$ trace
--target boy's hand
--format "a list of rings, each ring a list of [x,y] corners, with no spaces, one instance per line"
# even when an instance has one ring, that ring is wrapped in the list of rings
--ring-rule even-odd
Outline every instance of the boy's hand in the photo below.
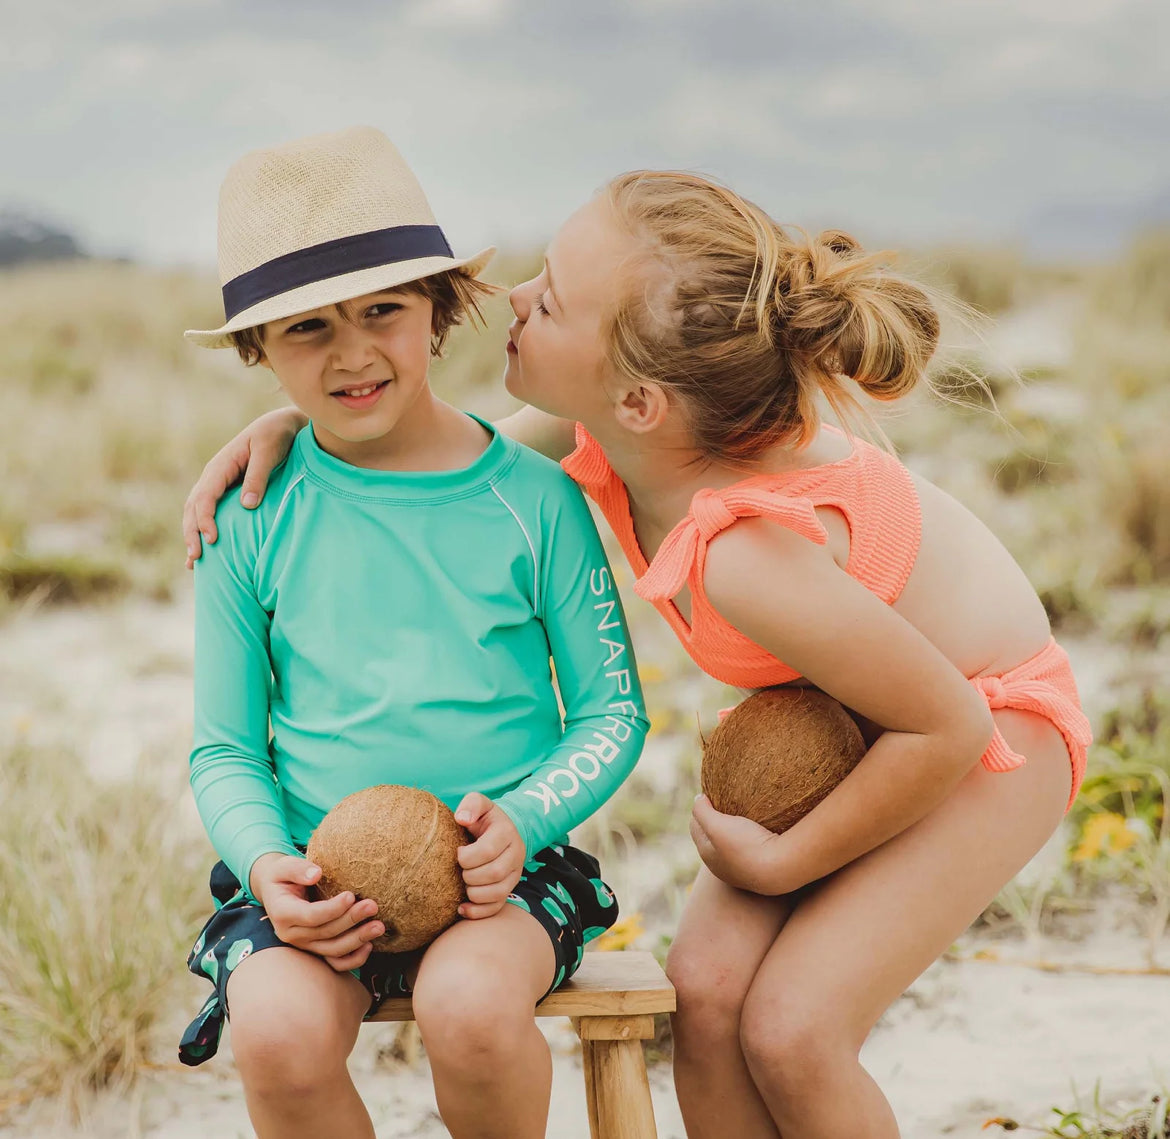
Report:
[[[216,541],[215,508],[229,488],[244,475],[241,500],[245,507],[254,508],[262,498],[272,469],[287,455],[294,437],[307,421],[298,409],[284,408],[262,415],[230,441],[209,461],[184,503],[183,534],[187,550],[187,569],[202,555],[202,539],[212,544]]]
[[[382,922],[368,920],[377,913],[377,904],[371,899],[356,900],[353,893],[346,892],[324,901],[309,901],[307,892],[320,878],[320,868],[303,858],[274,852],[260,857],[253,865],[250,876],[251,893],[261,902],[278,936],[288,944],[323,957],[335,971],[342,972],[362,966],[372,951],[371,941],[385,932]]]
[[[460,906],[459,912],[464,918],[479,919],[489,917],[500,911],[522,875],[526,856],[526,847],[514,823],[502,809],[481,793],[471,793],[465,796],[455,814],[456,821],[468,830],[475,841],[458,849],[458,857],[467,889],[468,901]]]
[[[716,810],[704,794],[695,799],[690,826],[691,836],[705,865],[717,878],[736,888],[764,895],[776,895],[789,892],[805,883],[795,882],[790,885],[782,883],[778,856],[780,852],[779,836],[747,818],[725,814]]]

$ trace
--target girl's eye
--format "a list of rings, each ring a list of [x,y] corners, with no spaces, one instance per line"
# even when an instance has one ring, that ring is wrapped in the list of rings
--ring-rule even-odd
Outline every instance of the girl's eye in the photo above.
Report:
[[[538,295],[534,302],[533,306],[536,310],[547,315],[549,310],[544,302],[543,295]]]
[[[404,308],[401,304],[392,302],[384,302],[370,307],[367,311],[368,316],[378,317],[387,316]]]
[[[291,326],[285,330],[286,334],[298,334],[315,332],[320,330],[325,327],[324,322],[318,318],[311,318]]]

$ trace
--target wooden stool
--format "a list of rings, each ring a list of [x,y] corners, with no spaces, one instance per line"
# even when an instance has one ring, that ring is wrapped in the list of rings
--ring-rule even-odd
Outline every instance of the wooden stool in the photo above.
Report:
[[[535,1008],[537,1017],[561,1016],[570,1017],[581,1041],[591,1139],[657,1139],[642,1042],[654,1036],[653,1015],[675,1011],[675,991],[650,952],[595,952],[588,952],[576,974]],[[410,998],[387,999],[372,1020],[401,1022],[414,1020]]]

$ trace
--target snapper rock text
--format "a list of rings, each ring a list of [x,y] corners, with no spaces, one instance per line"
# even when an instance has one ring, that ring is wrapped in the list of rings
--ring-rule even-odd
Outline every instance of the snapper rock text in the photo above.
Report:
[[[618,612],[618,599],[610,571],[604,566],[590,572],[589,589],[593,597],[602,599],[592,606],[599,619],[596,628],[602,656],[601,667],[606,678],[613,683],[613,698],[607,705],[608,713],[602,726],[593,730],[593,742],[583,744],[564,761],[564,765],[550,770],[534,789],[526,789],[524,793],[541,801],[545,816],[563,800],[575,797],[584,785],[590,783],[621,754],[621,744],[629,740],[634,730],[633,720],[639,714],[636,704],[628,698],[632,693],[632,679],[629,654]]]

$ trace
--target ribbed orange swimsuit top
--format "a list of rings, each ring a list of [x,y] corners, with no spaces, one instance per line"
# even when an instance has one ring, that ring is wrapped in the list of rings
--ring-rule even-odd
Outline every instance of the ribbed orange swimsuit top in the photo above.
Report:
[[[698,665],[711,676],[735,687],[762,688],[798,679],[801,675],[738,631],[716,612],[707,598],[702,584],[709,541],[740,518],[761,516],[822,545],[829,537],[814,511],[817,506],[832,507],[843,515],[850,531],[850,549],[845,571],[885,602],[893,605],[904,587],[915,563],[921,539],[921,510],[916,490],[907,469],[893,456],[860,439],[852,439],[852,453],[843,459],[811,468],[752,476],[725,488],[700,490],[694,495],[687,515],[668,535],[649,564],[636,538],[626,487],[611,468],[599,443],[578,423],[575,450],[561,465],[597,504],[617,536],[636,576],[635,592],[655,605]],[[686,585],[692,598],[690,625],[672,600]],[[760,593],[783,586],[781,575],[774,581],[758,582]]]

